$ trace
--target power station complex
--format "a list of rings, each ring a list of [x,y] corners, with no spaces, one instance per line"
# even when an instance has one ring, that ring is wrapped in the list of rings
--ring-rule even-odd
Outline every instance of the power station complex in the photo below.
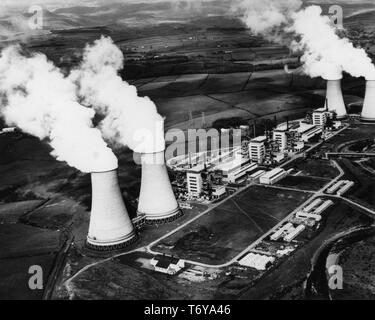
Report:
[[[92,202],[91,215],[87,240],[87,248],[98,251],[109,251],[123,248],[133,243],[137,237],[137,233],[123,201],[118,181],[117,168],[112,170],[91,173],[92,189]],[[198,198],[205,188],[205,183],[203,175],[208,166],[213,166],[216,172],[219,168],[223,174],[222,178],[228,183],[235,183],[245,175],[252,181],[257,181],[263,184],[272,184],[289,174],[277,167],[270,171],[261,170],[261,165],[267,162],[267,136],[260,136],[251,140],[246,148],[246,157],[242,148],[224,151],[217,155],[210,156],[208,163],[206,154],[204,158],[204,163],[198,163],[194,166],[188,165],[186,159],[168,163],[172,169],[186,172],[186,179],[189,192],[192,198]],[[142,175],[137,213],[148,225],[158,225],[174,221],[183,214],[176,199],[168,174],[164,156],[165,146],[155,152],[145,152],[141,155]],[[283,162],[288,151],[298,153],[304,151],[304,144],[317,135],[321,134],[328,118],[340,120],[348,117],[341,88],[341,79],[327,79],[326,103],[324,108],[316,109],[312,114],[311,125],[302,121],[279,125],[272,133],[271,140],[278,146],[273,157],[277,163]],[[375,122],[375,80],[368,80],[361,119],[365,122]],[[226,192],[225,186],[220,183],[212,187],[212,192],[216,199],[220,199]],[[235,160],[227,160],[234,156]],[[293,143],[289,141],[292,135]],[[189,155],[190,162],[192,157]]]

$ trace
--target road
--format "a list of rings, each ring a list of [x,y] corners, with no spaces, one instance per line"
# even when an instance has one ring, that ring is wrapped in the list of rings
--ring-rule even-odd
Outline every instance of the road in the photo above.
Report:
[[[227,267],[237,262],[244,254],[253,249],[293,217],[297,212],[301,210],[317,198],[324,196],[328,196],[323,192],[338,181],[344,176],[344,172],[337,162],[333,161],[334,166],[339,170],[339,175],[328,183],[318,191],[306,191],[312,195],[312,196],[266,233],[250,245],[227,263],[219,265],[211,265],[202,263],[195,261],[185,260],[186,263],[207,268],[222,268]],[[80,270],[70,278],[66,280],[64,284],[68,288],[71,281],[82,273],[94,266],[101,264],[114,258],[127,255],[134,252],[146,252],[153,255],[162,254],[151,249],[154,245],[182,229],[221,205],[224,202],[236,196],[253,185],[249,185],[240,189],[235,193],[222,201],[215,204],[192,219],[183,224],[177,228],[146,246],[137,249],[130,252],[122,253],[94,263],[86,266]],[[342,199],[355,205],[369,212],[375,216],[375,212],[372,211],[345,198],[332,196],[333,197]],[[297,155],[287,162],[281,165],[282,168],[299,158],[303,158],[305,154]],[[305,151],[305,153],[311,152],[323,143],[318,143]],[[339,134],[348,128],[348,126],[346,126],[327,139],[328,140]],[[296,189],[288,188],[283,188],[285,189],[297,191]]]

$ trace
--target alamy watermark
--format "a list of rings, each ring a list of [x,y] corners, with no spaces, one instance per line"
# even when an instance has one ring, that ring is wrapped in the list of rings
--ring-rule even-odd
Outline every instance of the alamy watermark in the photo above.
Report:
[[[333,5],[329,7],[329,14],[332,24],[336,26],[337,28],[341,30],[344,29],[343,23],[344,15],[343,7],[339,5]]]
[[[34,5],[30,7],[29,6],[28,12],[31,16],[28,19],[28,25],[31,30],[42,30],[44,25],[44,19],[43,8],[39,5]]]
[[[43,290],[43,270],[41,266],[37,265],[30,266],[28,273],[32,276],[29,278],[28,285],[30,289],[31,290]]]
[[[341,266],[335,265],[333,265],[328,268],[328,287],[332,290],[342,290],[343,288],[343,270]]]

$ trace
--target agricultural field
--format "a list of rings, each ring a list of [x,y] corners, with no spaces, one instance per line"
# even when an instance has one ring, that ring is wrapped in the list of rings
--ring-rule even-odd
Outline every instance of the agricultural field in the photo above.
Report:
[[[275,185],[290,188],[298,190],[311,191],[317,191],[321,189],[331,181],[328,179],[314,177],[302,176],[288,176]]]
[[[297,191],[290,191],[280,190],[258,186],[247,189],[233,198],[229,199],[198,219],[172,235],[156,244],[152,249],[159,252],[174,255],[180,258],[208,264],[217,265],[224,264],[232,259],[241,252],[253,242],[283,219],[308,198],[308,194]]]
[[[375,139],[375,133],[374,126],[372,125],[360,124],[362,125],[350,125],[352,126],[328,141],[327,145],[332,145],[332,150],[339,151],[347,145],[345,144],[350,144],[358,140],[365,140],[369,138]]]
[[[298,159],[287,166],[286,169],[288,170],[292,168],[297,172],[299,172],[297,176],[302,176],[322,178],[324,179],[331,180],[338,176],[339,172],[337,168],[330,162],[326,160],[314,159]]]

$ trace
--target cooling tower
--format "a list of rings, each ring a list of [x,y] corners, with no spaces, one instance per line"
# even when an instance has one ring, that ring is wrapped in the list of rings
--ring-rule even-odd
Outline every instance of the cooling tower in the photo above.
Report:
[[[102,251],[108,251],[122,248],[134,242],[136,235],[121,194],[118,182],[117,169],[112,171],[93,173],[91,174],[92,188],[92,205],[90,222],[87,242],[87,246],[91,249]]]
[[[361,120],[365,122],[375,122],[375,80],[368,80],[366,83],[366,92],[361,116]]]
[[[169,178],[166,166],[165,164],[164,151],[159,152],[142,154],[142,175],[138,209],[138,214],[145,214],[147,223],[150,224],[161,224],[171,222],[179,218],[182,214],[175,197]]]
[[[334,80],[327,80],[327,84],[326,101],[325,107],[327,108],[327,102],[328,104],[328,110],[331,111],[335,111],[338,119],[342,119],[346,117],[347,113],[341,88],[341,79],[336,79]]]

